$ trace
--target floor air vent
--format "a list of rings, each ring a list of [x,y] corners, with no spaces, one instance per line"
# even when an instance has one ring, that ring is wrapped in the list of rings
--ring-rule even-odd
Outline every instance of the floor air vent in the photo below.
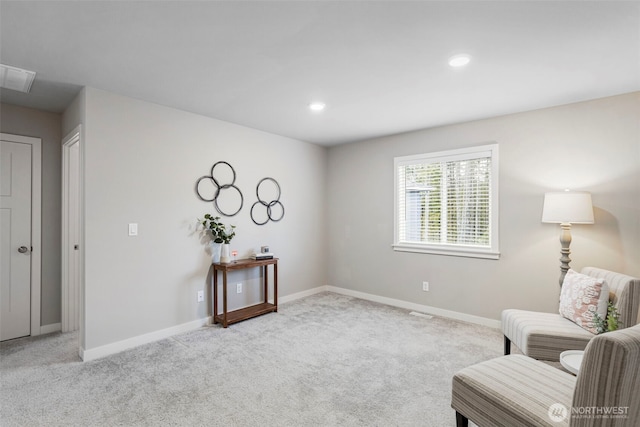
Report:
[[[429,319],[433,318],[433,316],[428,314],[418,312],[414,311],[413,311],[408,314],[419,317],[421,317]]]

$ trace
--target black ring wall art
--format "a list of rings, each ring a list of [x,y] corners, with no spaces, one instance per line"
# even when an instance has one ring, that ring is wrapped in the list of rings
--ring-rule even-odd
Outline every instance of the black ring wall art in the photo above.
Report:
[[[222,215],[229,217],[234,216],[239,213],[243,206],[244,200],[241,190],[235,185],[236,177],[235,171],[229,163],[224,161],[218,161],[212,166],[210,176],[203,176],[196,181],[196,193],[200,199],[206,202],[213,202],[216,210]],[[240,201],[240,205],[236,211],[226,212],[221,209],[218,201],[221,193],[226,190],[232,191],[235,190],[239,196]],[[233,177],[230,183],[221,184],[214,174],[216,167],[224,167],[225,165],[230,169]],[[212,198],[203,197],[201,191],[201,187],[205,185],[205,183],[211,183],[215,189]]]
[[[250,215],[253,222],[258,225],[265,225],[267,222],[272,221],[276,222],[281,220],[284,216],[285,211],[283,205],[280,201],[281,191],[279,184],[274,178],[266,177],[259,181],[256,188],[256,194],[258,201],[253,204],[251,208]],[[260,193],[261,185],[265,185],[269,182],[274,183],[276,190],[276,197],[268,202],[262,199]],[[266,219],[259,218],[257,221],[253,210],[257,207],[264,207],[266,211]],[[266,191],[264,186],[262,192]]]
[[[195,188],[198,198],[205,202],[213,202],[216,211],[222,215],[229,217],[237,215],[243,207],[244,199],[242,192],[235,184],[236,180],[236,173],[233,167],[226,161],[218,161],[212,166],[210,175],[200,177],[196,182]],[[280,199],[281,195],[281,189],[279,184],[274,178],[266,177],[259,181],[256,187],[256,194],[258,201],[253,204],[250,210],[250,216],[255,225],[266,225],[269,221],[278,222],[284,217],[285,209]],[[221,194],[235,193],[240,202],[237,210],[230,209],[227,202],[220,207]],[[223,169],[229,169],[226,175]]]

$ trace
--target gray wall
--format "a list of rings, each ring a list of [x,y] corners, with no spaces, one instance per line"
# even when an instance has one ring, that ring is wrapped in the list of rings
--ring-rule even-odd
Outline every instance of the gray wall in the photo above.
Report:
[[[42,282],[41,305],[41,325],[49,325],[61,323],[61,275],[60,271],[61,227],[61,115],[32,109],[5,104],[0,104],[0,132],[40,138],[42,142]]]
[[[211,258],[195,229],[196,218],[214,212],[213,204],[200,201],[193,192],[196,179],[209,173],[213,163],[222,159],[233,165],[237,174],[236,184],[244,193],[244,207],[238,215],[223,221],[237,226],[237,235],[231,243],[243,258],[262,245],[268,244],[279,258],[280,297],[326,285],[326,181],[327,149],[318,146],[86,87],[64,116],[65,129],[69,130],[83,120],[85,176],[85,350],[91,349],[203,318],[207,315],[206,304],[196,302],[196,292],[207,287]],[[250,220],[249,209],[256,200],[255,191],[258,180],[271,176],[279,182],[286,213],[282,221],[258,227]],[[240,295],[232,294],[231,308],[250,304],[252,292]],[[127,223],[139,223],[139,235],[134,238],[127,235]],[[231,282],[255,281],[255,277],[231,276]]]
[[[212,206],[197,199],[193,190],[195,180],[208,172],[214,161],[225,160],[235,166],[245,199],[244,211],[227,221],[239,227],[232,246],[243,256],[262,244],[269,244],[280,258],[281,295],[289,295],[325,284],[494,319],[507,307],[552,311],[557,310],[559,250],[559,226],[540,222],[543,192],[567,188],[592,191],[597,224],[573,226],[572,268],[593,265],[638,276],[640,272],[640,137],[637,119],[640,112],[640,94],[634,93],[610,98],[404,134],[325,149],[321,147],[89,88],[85,89],[63,116],[65,133],[82,122],[85,142],[86,278],[86,340],[82,347],[89,349],[205,317],[206,305],[196,303],[195,292],[208,286],[209,255],[194,228],[195,218],[213,210]],[[393,237],[393,157],[486,143],[500,143],[500,261],[395,252],[390,249]],[[283,221],[260,227],[251,222],[248,211],[255,198],[255,184],[266,175],[279,180],[286,212]],[[232,299],[232,308],[251,303],[251,292]],[[139,222],[139,237],[127,237],[128,222]],[[420,289],[424,279],[432,284],[428,294]],[[230,278],[232,283],[255,279],[243,276]]]
[[[328,220],[332,228],[327,269],[330,285],[498,320],[501,310],[508,307],[547,311],[557,311],[560,244],[558,225],[540,223],[544,192],[567,189],[591,191],[593,199],[596,223],[592,225],[575,225],[572,230],[572,267],[596,266],[640,277],[640,132],[638,122],[640,115],[640,92],[598,100],[425,130],[334,147],[329,150],[328,185]],[[500,152],[500,261],[399,252],[393,252],[393,157],[483,144],[497,141]],[[422,292],[422,281],[430,281],[430,292]]]

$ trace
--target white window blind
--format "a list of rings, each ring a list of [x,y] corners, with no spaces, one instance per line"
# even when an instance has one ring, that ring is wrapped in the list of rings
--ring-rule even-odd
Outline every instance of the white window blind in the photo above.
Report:
[[[395,158],[396,184],[396,220],[394,249],[402,251],[424,252],[498,259],[497,191],[498,165],[497,144],[465,149]]]

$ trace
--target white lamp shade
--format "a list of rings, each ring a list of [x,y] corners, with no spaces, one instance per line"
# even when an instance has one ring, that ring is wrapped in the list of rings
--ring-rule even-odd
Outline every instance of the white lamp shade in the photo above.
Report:
[[[591,194],[587,192],[576,192],[567,191],[563,192],[555,192],[545,193],[542,217],[542,223],[560,223],[583,224],[593,224],[594,220]]]

